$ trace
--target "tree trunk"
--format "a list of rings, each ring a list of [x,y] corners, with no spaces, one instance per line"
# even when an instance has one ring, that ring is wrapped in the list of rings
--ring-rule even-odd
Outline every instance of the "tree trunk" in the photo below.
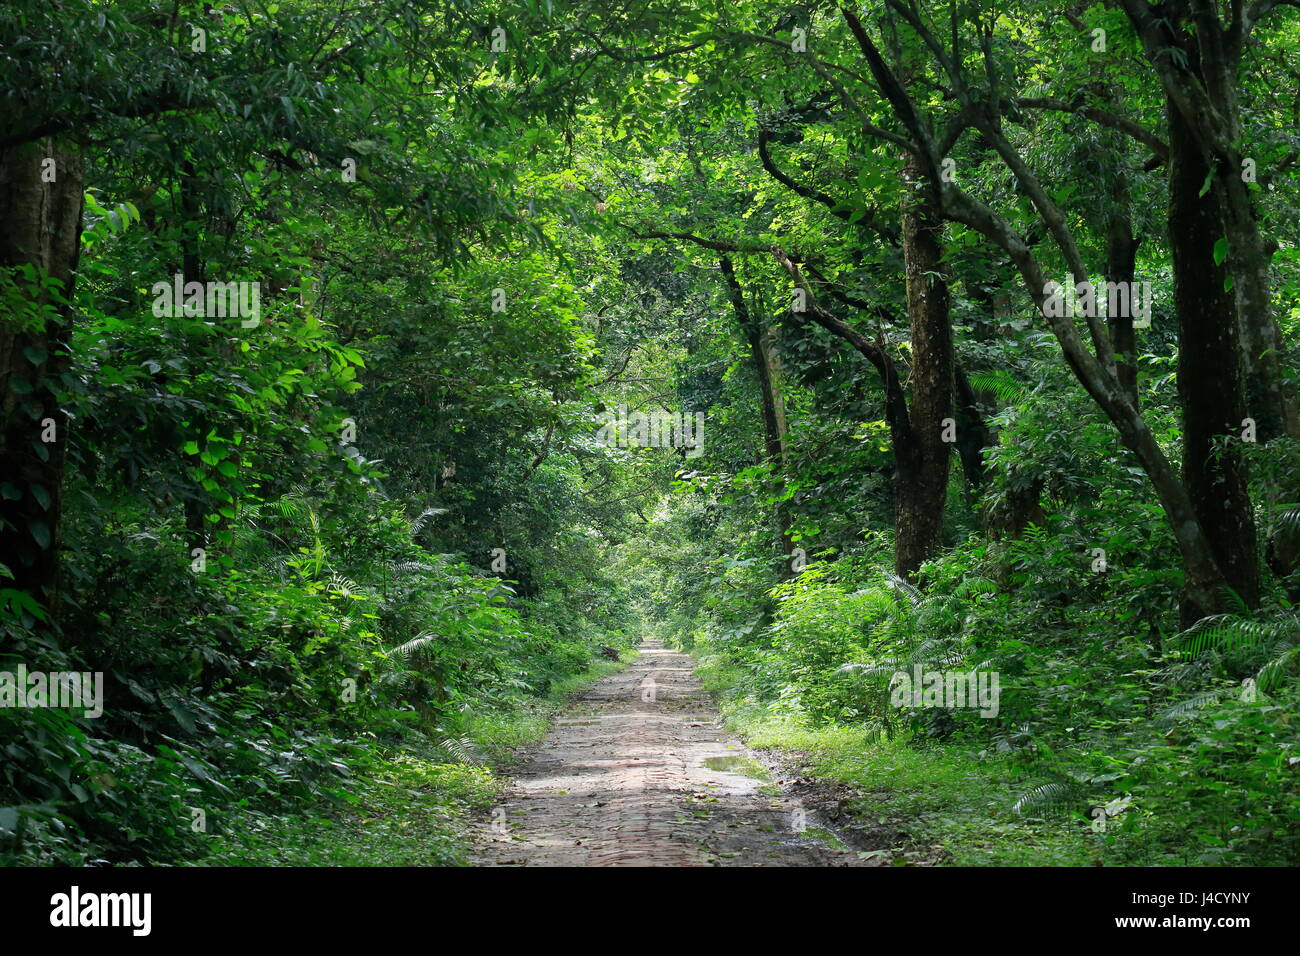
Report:
[[[985,477],[984,450],[993,443],[993,435],[986,422],[977,396],[961,366],[954,363],[954,379],[957,410],[957,449],[963,473],[970,493],[976,495],[984,485]]]
[[[729,257],[720,255],[719,261],[736,318],[750,351],[751,360],[759,383],[760,402],[764,429],[765,456],[779,481],[783,479],[785,422],[784,407],[774,373],[774,364],[761,328],[751,314]],[[790,537],[789,516],[784,506],[780,502],[774,508],[774,521],[780,546],[785,558],[782,565],[781,577],[784,581],[794,575],[791,559],[794,551],[794,544]]]
[[[0,272],[17,284],[0,329],[0,407],[3,411],[3,429],[0,436],[0,557],[15,577],[4,585],[27,592],[56,614],[62,489],[68,443],[67,420],[58,400],[69,367],[72,320],[71,300],[80,247],[83,197],[81,160],[74,151],[47,141],[0,151]],[[47,277],[58,281],[57,293],[41,289],[38,282]],[[14,271],[24,266],[36,269],[35,284]]]
[[[1240,31],[1242,15],[1254,19],[1261,4],[1232,4],[1232,23],[1225,23],[1215,5],[1202,0],[1173,0],[1154,6],[1140,0],[1120,0],[1141,41],[1147,59],[1159,77],[1169,102],[1168,113],[1177,112],[1212,168],[1217,197],[1221,202],[1221,236],[1227,239],[1227,271],[1233,276],[1240,340],[1245,356],[1245,379],[1249,415],[1256,420],[1258,439],[1265,442],[1286,433],[1300,438],[1300,419],[1293,391],[1285,384],[1281,375],[1283,343],[1272,309],[1269,265],[1272,249],[1259,230],[1254,199],[1244,175],[1243,130],[1240,90],[1241,57],[1249,38]]]
[[[926,560],[937,554],[941,543],[952,441],[945,441],[945,431],[955,440],[953,348],[949,292],[942,246],[943,220],[936,214],[919,161],[909,153],[904,161],[903,178],[911,187],[902,212],[902,238],[906,277],[906,299],[911,332],[912,358],[909,401],[910,440],[894,447],[898,466],[895,480],[896,574],[909,580]]]
[[[1238,168],[1230,171],[1221,162],[1215,190],[1223,195],[1223,233],[1228,242],[1228,267],[1233,276],[1242,345],[1244,350],[1247,409],[1257,423],[1258,441],[1269,441],[1283,435],[1300,438],[1300,426],[1294,393],[1287,388],[1282,377],[1283,341],[1272,310],[1270,274],[1271,251],[1259,230],[1252,200]]]
[[[1043,312],[1073,374],[1116,427],[1125,445],[1138,457],[1160,500],[1183,559],[1186,596],[1199,607],[1214,608],[1224,579],[1186,489],[1145,420],[1123,392],[1114,373],[1111,341],[1103,324],[1088,320],[1093,352],[1086,347],[1072,319],[1049,306],[1050,296],[1044,272],[1026,239],[995,211],[957,186],[943,181],[933,146],[933,137],[852,9],[839,8],[858,43],[882,94],[890,101],[894,114],[909,130],[926,160],[928,176],[946,217],[970,227],[1001,247],[1013,262],[1032,301]],[[993,146],[1024,187],[1033,186],[1031,197],[1043,226],[1050,230],[1072,273],[1078,278],[1088,274],[1065,218],[990,117],[977,115],[974,122],[988,143]],[[1152,10],[1141,0],[1121,0],[1149,50],[1157,44]]]
[[[1108,283],[1124,283],[1131,295],[1118,299],[1130,303],[1129,315],[1107,315],[1107,324],[1116,361],[1116,375],[1122,389],[1135,408],[1139,407],[1137,382],[1136,343],[1132,313],[1137,242],[1133,236],[1128,183],[1126,173],[1116,164],[1110,171],[1110,211],[1107,218],[1106,265],[1105,277]]]
[[[1199,195],[1211,167],[1176,106],[1168,104],[1169,143],[1169,226],[1179,338],[1178,380],[1183,416],[1183,477],[1195,512],[1226,582],[1249,607],[1258,605],[1259,585],[1255,527],[1241,448],[1241,430],[1246,408],[1235,297],[1224,289],[1225,270],[1214,263],[1214,246],[1223,234],[1221,198],[1210,192]],[[1189,623],[1205,610],[1184,604],[1183,623]]]

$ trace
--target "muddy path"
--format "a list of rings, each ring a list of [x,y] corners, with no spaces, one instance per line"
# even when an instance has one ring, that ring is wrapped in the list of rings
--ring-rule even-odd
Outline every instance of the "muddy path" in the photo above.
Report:
[[[843,847],[813,812],[775,783],[767,769],[734,736],[723,731],[715,705],[693,674],[692,658],[647,640],[636,663],[599,681],[578,696],[547,738],[514,769],[512,785],[480,831],[471,863],[481,866],[863,866],[856,852]]]

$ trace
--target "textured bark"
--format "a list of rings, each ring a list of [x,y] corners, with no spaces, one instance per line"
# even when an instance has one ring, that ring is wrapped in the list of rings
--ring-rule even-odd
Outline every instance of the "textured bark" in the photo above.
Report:
[[[951,445],[942,439],[946,420],[955,422],[953,405],[954,379],[950,301],[942,241],[943,221],[937,213],[919,162],[909,153],[904,162],[904,181],[910,185],[902,212],[902,233],[906,280],[906,299],[911,332],[912,364],[909,385],[909,440],[894,449],[899,466],[895,477],[896,574],[910,579],[925,561],[937,554],[941,544]]]
[[[44,310],[43,322],[7,314],[0,326],[0,404],[4,428],[0,435],[0,478],[7,486],[0,498],[0,558],[15,576],[6,586],[28,592],[57,613],[62,488],[68,444],[68,423],[57,397],[68,370],[73,282],[79,254],[83,198],[81,163],[77,153],[47,141],[0,151],[0,268],[11,274],[14,267],[30,266],[59,283],[59,295],[32,290],[27,280],[13,276],[30,300]],[[42,182],[43,159],[53,159],[54,182]],[[46,419],[54,420],[55,440],[42,441]]]
[[[907,297],[912,347],[912,368],[906,390],[891,359],[879,344],[819,306],[806,286],[800,269],[776,247],[773,255],[807,297],[807,315],[824,328],[848,342],[878,369],[885,392],[885,411],[895,463],[895,573],[910,580],[923,562],[936,554],[941,544],[951,445],[943,441],[944,419],[954,417],[954,368],[949,296],[942,242],[943,221],[932,206],[932,194],[922,186],[903,210],[903,244],[907,278]],[[904,172],[915,182],[919,174],[914,159],[907,159]]]
[[[1247,407],[1257,423],[1258,440],[1265,441],[1284,435],[1300,438],[1300,430],[1295,397],[1283,380],[1281,359],[1284,347],[1271,304],[1270,264],[1271,250],[1259,229],[1252,198],[1240,176],[1240,165],[1224,176],[1225,164],[1220,164],[1216,185],[1223,196],[1223,233],[1228,241],[1228,266],[1233,276],[1240,330],[1240,339],[1245,360]]]
[[[1183,477],[1193,506],[1226,582],[1251,607],[1258,605],[1259,583],[1255,528],[1239,434],[1245,414],[1245,397],[1233,293],[1223,291],[1225,270],[1215,264],[1213,249],[1223,232],[1220,200],[1210,192],[1199,195],[1210,168],[1193,135],[1172,103],[1168,111],[1170,150],[1169,175],[1169,226],[1179,338],[1178,379],[1183,417]],[[1184,606],[1184,623],[1194,620],[1205,608]]]

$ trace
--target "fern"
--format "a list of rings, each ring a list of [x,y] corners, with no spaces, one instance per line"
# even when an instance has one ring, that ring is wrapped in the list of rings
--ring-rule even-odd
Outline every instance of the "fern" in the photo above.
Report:
[[[887,582],[893,589],[904,597],[914,609],[923,602],[924,596],[916,587],[898,575],[890,573],[885,576]]]
[[[1169,724],[1186,717],[1194,715],[1207,706],[1222,699],[1225,693],[1222,689],[1203,692],[1169,707],[1161,711],[1156,718],[1157,724]]]
[[[1289,675],[1296,672],[1297,664],[1300,660],[1300,647],[1293,646],[1261,668],[1255,679],[1257,688],[1260,692],[1267,693],[1275,689]]]
[[[1042,815],[1054,812],[1060,812],[1070,805],[1081,800],[1082,796],[1080,788],[1075,783],[1062,781],[1049,783],[1029,790],[1018,798],[1012,808],[1015,813],[1022,816],[1033,815]]]
[[[957,598],[966,599],[985,594],[997,594],[999,589],[996,583],[986,578],[977,576],[972,576],[964,579],[953,589],[953,596]]]
[[[423,510],[420,514],[414,521],[410,522],[410,536],[413,538],[423,530],[425,524],[429,518],[446,514],[448,509],[442,508],[431,507]]]
[[[1171,647],[1192,657],[1198,656],[1212,649],[1217,651],[1230,650],[1259,645],[1279,636],[1280,632],[1277,623],[1249,620],[1233,614],[1219,614],[1200,619],[1189,628],[1173,637]]]
[[[1300,506],[1296,506],[1287,506],[1275,517],[1274,528],[1282,528],[1292,531],[1300,531]]]
[[[473,742],[468,737],[449,737],[440,741],[435,745],[434,750],[450,758],[450,762],[473,766],[482,766],[483,760],[476,754]]]
[[[1020,399],[1025,391],[1025,387],[1005,370],[998,369],[986,371],[976,371],[968,374],[968,379],[973,389],[993,393],[1001,403],[1010,404]]]
[[[362,591],[361,587],[353,581],[337,572],[332,572],[330,578],[330,585],[331,589],[345,597],[356,597],[360,595]]]
[[[388,657],[408,661],[425,657],[433,646],[438,636],[430,632],[423,632],[412,639],[388,651]]]

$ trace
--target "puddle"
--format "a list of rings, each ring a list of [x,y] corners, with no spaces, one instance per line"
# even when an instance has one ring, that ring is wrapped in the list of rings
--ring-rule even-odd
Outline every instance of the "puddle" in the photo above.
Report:
[[[703,763],[706,768],[716,771],[739,774],[751,778],[766,781],[771,779],[769,774],[765,767],[755,759],[741,755],[705,758]]]

